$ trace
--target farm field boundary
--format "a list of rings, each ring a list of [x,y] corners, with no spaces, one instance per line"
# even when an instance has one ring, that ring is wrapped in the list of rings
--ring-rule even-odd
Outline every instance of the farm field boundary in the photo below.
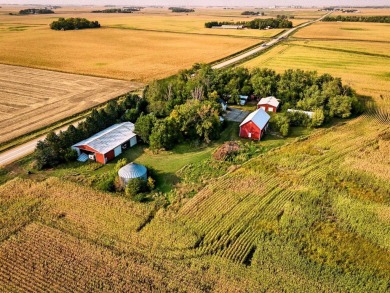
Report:
[[[330,48],[315,46],[305,45],[297,44],[289,42],[287,45],[290,46],[296,46],[301,47],[312,48],[322,50],[333,51],[346,53],[363,55],[379,57],[388,58],[390,58],[390,55],[374,53],[365,52],[352,50],[344,49],[340,49],[334,48],[328,47]]]
[[[111,25],[106,27],[109,27],[107,28],[126,30],[142,31],[151,32],[165,33],[174,34],[191,35],[208,36],[223,37],[238,38],[251,39],[255,39],[266,40],[277,36],[278,35],[283,32],[283,31],[272,36],[267,37],[263,36],[262,37],[250,36],[230,35],[226,34],[211,34],[203,33],[189,32],[185,32],[166,30],[147,29],[131,27],[126,27],[119,25]]]

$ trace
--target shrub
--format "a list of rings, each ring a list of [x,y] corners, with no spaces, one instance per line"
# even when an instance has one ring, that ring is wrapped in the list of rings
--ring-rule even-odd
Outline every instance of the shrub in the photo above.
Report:
[[[147,180],[147,186],[149,190],[153,190],[155,187],[155,180],[151,177],[149,176]]]
[[[115,168],[115,172],[118,173],[118,171],[128,163],[126,158],[123,158],[119,160],[118,161],[116,164]]]
[[[138,178],[136,178],[129,181],[125,189],[125,195],[129,198],[134,200],[138,194],[142,193],[147,191],[147,183],[145,180]]]
[[[311,125],[314,127],[318,127],[322,125],[324,121],[325,117],[324,113],[322,109],[316,109],[314,112],[311,122]]]
[[[100,181],[97,185],[97,188],[100,190],[108,192],[115,192],[116,190],[114,182],[115,180],[115,176],[110,176],[107,178],[105,178]]]
[[[272,116],[270,122],[270,126],[272,129],[273,130],[280,133],[284,137],[288,135],[289,131],[290,124],[290,120],[288,116],[284,114],[278,114]]]
[[[78,155],[77,151],[73,149],[69,148],[68,147],[68,151],[65,154],[65,161],[69,162],[74,161],[77,159]]]

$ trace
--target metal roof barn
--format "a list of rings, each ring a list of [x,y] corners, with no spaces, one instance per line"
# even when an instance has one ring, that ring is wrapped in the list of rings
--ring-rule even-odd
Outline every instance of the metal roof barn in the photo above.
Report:
[[[76,150],[80,156],[85,153],[91,156],[99,162],[104,164],[121,154],[124,149],[134,146],[137,142],[136,135],[133,131],[134,131],[134,124],[130,122],[123,122],[125,123],[116,124],[102,131],[101,131],[90,137],[73,145],[72,148]]]
[[[263,98],[259,101],[257,105],[258,105],[257,108],[261,108],[269,112],[276,112],[279,106],[280,102],[274,96],[270,96],[270,97]]]
[[[269,119],[270,121],[270,116],[261,108],[260,108],[255,111],[249,114],[245,119],[240,125],[240,137],[247,138],[255,140],[260,140],[264,133],[268,125]]]
[[[118,172],[118,174],[123,185],[127,185],[130,180],[138,178],[145,180],[147,180],[147,169],[145,166],[134,163],[130,163],[121,168]]]

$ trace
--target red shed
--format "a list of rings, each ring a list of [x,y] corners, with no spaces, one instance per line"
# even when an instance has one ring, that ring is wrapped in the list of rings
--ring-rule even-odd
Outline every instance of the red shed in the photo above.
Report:
[[[86,161],[88,158],[104,164],[113,159],[122,153],[122,151],[137,144],[136,134],[134,132],[134,124],[130,122],[123,122],[125,123],[116,124],[72,146],[72,148],[76,150],[79,156],[79,161]]]
[[[260,140],[264,134],[264,133],[268,126],[268,124],[270,117],[262,108],[260,108],[253,112],[248,115],[245,119],[240,125],[240,137],[244,138],[248,138],[254,140]]]
[[[258,109],[261,108],[265,111],[268,112],[277,112],[277,110],[279,106],[280,103],[279,102],[275,97],[271,96],[270,97],[262,98],[258,103],[257,107]]]

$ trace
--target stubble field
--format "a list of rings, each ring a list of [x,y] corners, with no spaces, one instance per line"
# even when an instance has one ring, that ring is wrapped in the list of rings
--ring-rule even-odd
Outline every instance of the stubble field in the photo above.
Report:
[[[352,40],[369,41],[374,42],[376,41],[389,42],[390,38],[390,33],[389,24],[381,23],[371,23],[349,22],[319,22],[303,29],[298,31],[294,36],[295,38],[312,39],[323,39],[346,40]]]
[[[107,101],[129,91],[139,88],[141,84],[132,82],[77,75],[8,65],[0,64],[0,143],[40,128],[77,113]]]
[[[207,63],[227,56],[261,42],[257,35],[246,38],[239,38],[227,36],[219,36],[185,33],[188,28],[184,28],[182,33],[170,32],[169,25],[177,26],[180,31],[183,26],[183,15],[138,15],[98,14],[88,13],[84,10],[66,11],[59,11],[54,15],[36,15],[24,16],[8,15],[6,8],[1,8],[0,13],[0,63],[33,67],[82,74],[144,82],[166,77],[176,73],[181,69],[188,68],[197,62]],[[85,17],[91,20],[98,20],[104,27],[96,29],[63,32],[50,30],[49,24],[59,17]],[[199,29],[203,31],[204,19],[200,16],[202,20],[197,23],[193,18],[188,21],[191,25],[202,25]],[[137,22],[141,24],[135,29],[129,29]],[[154,27],[146,24],[157,22]],[[157,32],[147,30],[154,30],[155,27],[159,28]],[[14,14],[19,8],[12,10]]]

